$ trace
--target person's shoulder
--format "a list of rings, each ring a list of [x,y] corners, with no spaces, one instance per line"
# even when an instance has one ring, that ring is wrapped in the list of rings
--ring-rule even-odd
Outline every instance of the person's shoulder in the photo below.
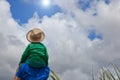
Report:
[[[44,45],[45,44],[40,42],[41,45],[46,48],[46,46]]]
[[[40,45],[45,46],[44,44],[40,42]]]
[[[35,44],[31,42],[31,43],[28,44],[28,47],[32,47],[36,45]]]
[[[32,43],[29,43],[28,46],[32,45]]]

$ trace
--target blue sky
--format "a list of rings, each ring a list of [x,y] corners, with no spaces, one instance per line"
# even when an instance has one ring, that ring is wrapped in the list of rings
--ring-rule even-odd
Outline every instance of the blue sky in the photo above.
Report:
[[[91,40],[98,39],[103,40],[103,35],[100,33],[96,32],[96,30],[90,30],[89,35],[88,33],[88,38]]]
[[[43,42],[46,46],[49,53],[49,64],[50,68],[54,70],[60,77],[61,80],[90,80],[91,78],[91,72],[92,66],[95,74],[99,74],[99,65],[102,65],[104,67],[109,67],[111,63],[118,65],[120,68],[120,62],[119,64],[120,56],[120,36],[119,38],[120,30],[120,0],[52,0],[52,3],[48,6],[44,6],[38,1],[42,1],[40,0],[0,0],[0,43],[1,41],[0,50],[0,60],[1,58],[0,65],[1,63],[0,70],[0,80],[12,80],[12,77],[19,62],[21,56],[24,50],[28,44],[29,43],[26,39],[26,33],[30,30],[36,27],[40,28],[44,31],[46,36],[44,41]],[[112,66],[110,68],[113,70]],[[96,78],[99,76],[95,76]]]
[[[10,10],[11,8],[12,15],[15,20],[18,20],[19,23],[22,24],[27,22],[29,18],[31,18],[32,17],[34,12],[37,12],[40,18],[41,18],[46,15],[46,16],[50,16],[49,17],[53,15],[58,12],[62,12],[61,8],[57,5],[55,4],[51,4],[49,7],[45,8],[45,7],[41,5],[42,0],[37,0],[36,2],[34,1],[31,3],[32,2],[28,3],[27,3],[22,0],[7,0],[10,4],[11,5]],[[91,7],[91,3],[95,0],[86,0],[88,1],[84,0],[78,0],[78,7],[84,11]],[[109,4],[110,2],[110,0],[104,0],[106,4]],[[97,15],[95,13],[92,15]],[[98,2],[100,1],[98,0],[97,0]],[[40,2],[37,2],[38,1]]]
[[[40,2],[34,2],[34,1],[31,3],[32,2],[28,3],[27,3],[21,0],[7,0],[11,5],[11,9],[10,7],[12,14],[13,18],[18,21],[19,24],[27,23],[28,19],[32,17],[34,12],[37,12],[40,18],[41,18],[46,15],[46,16],[50,16],[49,17],[53,15],[57,12],[61,12],[61,11],[60,7],[54,4],[55,5],[52,4],[48,7],[47,8],[41,5],[41,2],[42,0],[41,1],[37,0],[38,1]]]
[[[95,1],[93,0],[78,0],[78,6],[84,11],[86,11],[89,7],[90,9],[92,5],[91,4]],[[104,0],[104,1],[108,6],[110,4],[110,0]],[[101,0],[96,0],[98,2]]]

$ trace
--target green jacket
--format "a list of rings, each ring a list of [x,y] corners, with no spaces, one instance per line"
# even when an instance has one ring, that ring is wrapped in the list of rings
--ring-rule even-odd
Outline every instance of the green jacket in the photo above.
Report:
[[[29,66],[37,68],[44,67],[48,65],[48,54],[46,48],[42,43],[38,42],[39,43],[33,43],[33,42],[29,44],[25,50],[23,54],[19,63],[19,64],[23,63],[27,63]]]

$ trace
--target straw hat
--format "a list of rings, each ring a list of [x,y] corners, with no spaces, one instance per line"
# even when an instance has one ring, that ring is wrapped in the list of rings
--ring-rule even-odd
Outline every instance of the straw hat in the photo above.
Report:
[[[31,30],[27,33],[26,37],[29,42],[40,42],[44,40],[45,36],[44,32],[40,29],[39,28],[35,28]]]

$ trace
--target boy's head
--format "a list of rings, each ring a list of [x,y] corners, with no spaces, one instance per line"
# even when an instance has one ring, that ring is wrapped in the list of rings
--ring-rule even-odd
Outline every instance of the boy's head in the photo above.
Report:
[[[35,28],[31,30],[27,33],[26,37],[29,42],[40,42],[44,40],[45,36],[44,32],[40,29],[39,28]]]

